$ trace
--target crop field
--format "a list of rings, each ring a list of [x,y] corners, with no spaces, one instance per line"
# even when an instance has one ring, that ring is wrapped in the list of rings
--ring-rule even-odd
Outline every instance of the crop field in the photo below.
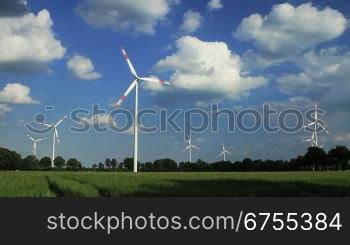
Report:
[[[252,196],[272,197],[277,196],[350,196],[350,171],[339,171],[337,172],[263,172],[197,173],[141,173],[135,174],[131,173],[101,172],[0,172],[0,197],[7,197],[110,197],[114,196],[119,197],[139,196],[162,197],[216,197],[239,196],[243,197]]]

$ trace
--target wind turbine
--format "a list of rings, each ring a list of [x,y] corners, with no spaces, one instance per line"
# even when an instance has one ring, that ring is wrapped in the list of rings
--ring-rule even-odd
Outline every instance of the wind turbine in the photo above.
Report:
[[[34,156],[36,157],[37,155],[37,142],[39,142],[46,139],[47,138],[35,139],[32,137],[28,135],[27,136],[33,143],[33,149],[32,151]]]
[[[314,131],[312,134],[312,137],[308,139],[302,141],[305,142],[310,142],[310,143],[312,147],[316,146],[316,135]]]
[[[311,146],[316,147],[322,148],[324,144],[323,144],[319,146],[317,131],[319,127],[320,128],[328,134],[329,134],[329,132],[322,123],[319,119],[318,114],[318,108],[316,103],[315,105],[314,120],[310,123],[304,126],[304,128],[308,128],[312,126],[313,126],[313,130],[312,137],[309,139],[304,140],[304,142],[311,142]]]
[[[41,123],[37,123],[46,126],[53,129],[53,145],[52,154],[51,165],[53,169],[54,167],[55,151],[55,147],[56,139],[58,144],[59,142],[59,137],[57,127],[67,118],[66,114],[64,117],[55,124]]]
[[[192,148],[200,150],[199,149],[199,148],[192,144],[191,141],[191,136],[189,136],[188,142],[188,146],[182,151],[184,152],[188,150],[189,150],[189,161],[192,162]]]
[[[222,151],[219,156],[220,156],[224,155],[223,156],[224,161],[226,161],[226,154],[227,154],[231,155],[231,153],[226,150],[224,144],[222,144]]]
[[[122,47],[121,51],[125,59],[134,78],[133,82],[131,83],[125,92],[119,99],[116,105],[116,107],[120,107],[123,102],[131,91],[135,88],[135,99],[134,120],[134,153],[133,151],[134,157],[133,172],[137,173],[138,153],[138,96],[139,82],[142,81],[159,83],[163,85],[164,84],[170,84],[170,83],[163,80],[155,79],[157,78],[145,77],[139,77],[126,52]]]

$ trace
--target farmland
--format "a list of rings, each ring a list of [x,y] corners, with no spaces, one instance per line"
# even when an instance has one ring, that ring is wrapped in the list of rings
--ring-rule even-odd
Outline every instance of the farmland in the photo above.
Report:
[[[182,197],[196,197],[261,196],[265,197],[274,196],[350,196],[350,171],[325,172],[237,172],[217,173],[213,172],[201,173],[141,173],[135,174],[131,173],[101,172],[46,172],[42,171],[24,172],[18,171],[16,172],[0,172],[0,197],[7,197],[129,197],[133,196]]]

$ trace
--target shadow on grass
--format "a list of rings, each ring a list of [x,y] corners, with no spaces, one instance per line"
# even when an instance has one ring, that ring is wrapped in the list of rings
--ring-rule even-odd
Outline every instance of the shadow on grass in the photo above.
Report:
[[[64,197],[65,195],[64,191],[61,189],[57,183],[52,181],[48,176],[45,176],[46,180],[47,181],[49,190],[57,196],[55,197]]]
[[[156,184],[147,184],[139,186],[138,191],[129,194],[132,196],[157,196],[190,197],[194,196],[203,197],[274,197],[278,196],[283,197],[295,197],[299,196],[310,197],[326,196],[330,197],[335,196],[350,196],[350,186],[345,186],[325,185],[305,182],[301,181],[283,181],[283,182],[260,180],[243,180],[221,179],[219,180],[167,180],[170,182],[166,185]]]
[[[162,180],[158,182],[150,183],[140,183],[135,190],[123,190],[116,186],[98,186],[85,181],[82,181],[76,178],[68,178],[84,185],[88,185],[96,188],[100,196],[106,197],[117,196],[125,197],[129,196],[140,197],[277,197],[296,197],[300,196],[309,197],[333,197],[350,196],[350,186],[327,185],[312,183],[301,181],[279,181],[257,180],[236,180],[228,179],[206,180],[195,180],[173,179]],[[56,190],[56,194],[59,194]]]

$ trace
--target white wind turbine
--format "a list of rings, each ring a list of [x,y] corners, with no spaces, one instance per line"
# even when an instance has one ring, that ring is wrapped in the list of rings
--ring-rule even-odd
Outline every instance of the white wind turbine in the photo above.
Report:
[[[188,141],[188,146],[182,151],[184,152],[188,150],[189,152],[189,162],[192,162],[192,148],[194,149],[198,149],[198,150],[200,149],[191,143],[191,136],[189,136]]]
[[[37,142],[39,142],[46,139],[46,138],[35,139],[32,137],[28,135],[27,136],[33,143],[33,149],[32,151],[34,156],[36,157],[37,155]]]
[[[227,154],[231,155],[231,153],[226,150],[224,144],[222,144],[222,151],[219,156],[220,156],[224,155],[223,156],[224,161],[226,161],[226,154]]]
[[[56,139],[58,144],[59,142],[59,137],[57,127],[68,117],[66,116],[65,116],[55,124],[41,123],[37,123],[46,126],[53,129],[53,145],[52,154],[51,165],[53,169],[54,167],[55,151],[55,147]]]
[[[309,139],[304,140],[304,142],[311,142],[311,146],[316,147],[322,148],[323,146],[323,144],[319,146],[317,131],[319,127],[320,128],[326,132],[328,135],[329,133],[329,132],[322,123],[324,123],[319,120],[318,113],[318,108],[316,103],[315,105],[314,120],[310,123],[304,126],[304,128],[308,128],[312,126],[313,126],[313,130],[312,137]]]
[[[134,128],[134,151],[133,153],[134,157],[133,172],[137,173],[138,153],[138,95],[139,81],[143,81],[159,83],[163,85],[164,84],[170,84],[170,83],[163,80],[155,79],[157,78],[145,77],[139,77],[126,52],[122,47],[121,51],[125,59],[134,78],[133,82],[130,85],[126,91],[119,99],[116,105],[118,107],[120,107],[122,103],[131,91],[135,88],[135,95]]]

